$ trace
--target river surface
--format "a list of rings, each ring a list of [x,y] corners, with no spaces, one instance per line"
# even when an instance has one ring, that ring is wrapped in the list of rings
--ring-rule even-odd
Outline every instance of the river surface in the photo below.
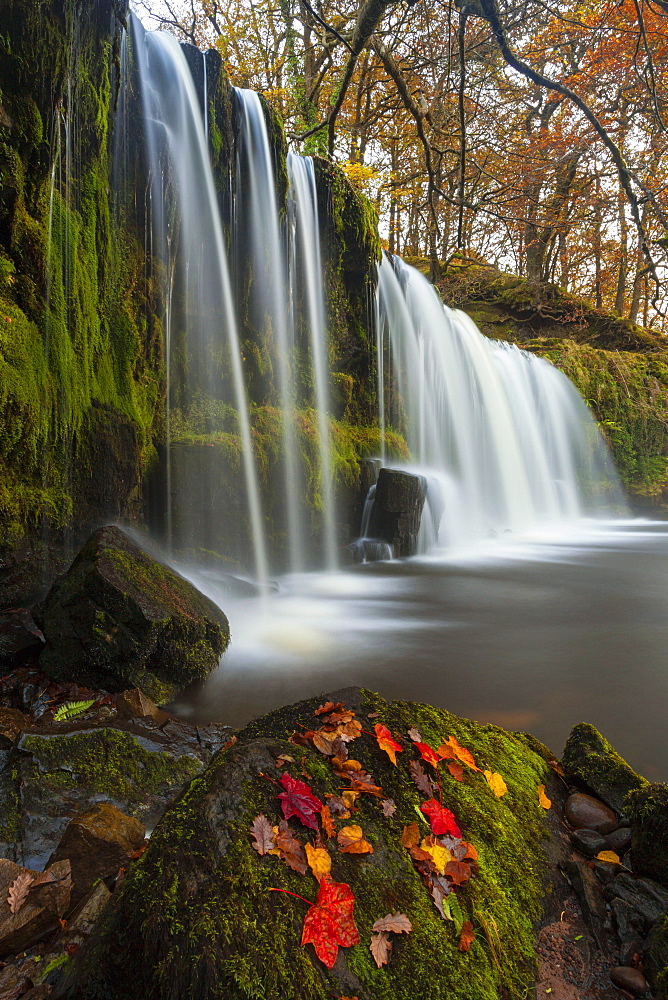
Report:
[[[472,719],[532,732],[559,755],[572,725],[583,720],[595,724],[633,766],[651,780],[668,780],[668,522],[627,521],[610,523],[592,522],[519,540],[501,539],[461,552],[433,551],[427,556],[401,561],[368,564],[335,573],[314,573],[280,578],[277,592],[265,598],[230,598],[211,573],[186,574],[224,608],[231,622],[232,642],[217,671],[175,705],[177,713],[200,721],[220,721],[236,727],[283,704],[348,685],[367,686],[388,698],[424,701]]]

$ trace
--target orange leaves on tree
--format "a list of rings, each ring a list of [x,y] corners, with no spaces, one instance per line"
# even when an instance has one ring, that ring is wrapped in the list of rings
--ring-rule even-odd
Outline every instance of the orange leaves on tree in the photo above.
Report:
[[[552,803],[548,796],[546,795],[545,790],[545,784],[540,784],[537,789],[538,793],[538,797],[540,804],[543,808],[547,810],[551,808]]]
[[[339,849],[342,853],[354,854],[373,853],[373,847],[365,838],[362,829],[359,825],[351,825],[342,828],[338,833],[337,838]]]
[[[403,751],[401,745],[392,738],[390,730],[382,724],[375,724],[374,729],[378,745],[380,749],[386,753],[393,764],[396,765],[396,753]]]
[[[468,951],[473,943],[475,937],[475,933],[471,921],[465,921],[462,928],[458,945],[458,949],[461,951]]]
[[[326,967],[331,969],[335,963],[339,947],[350,947],[360,942],[359,933],[355,924],[353,914],[355,898],[349,886],[344,883],[338,883],[325,878],[320,881],[317,901],[311,907],[305,917],[301,944],[313,944],[316,954]]]
[[[314,796],[311,789],[306,783],[292,777],[285,771],[279,782],[285,790],[277,796],[281,802],[283,814],[286,820],[294,816],[304,825],[317,831],[318,827],[316,816],[322,809],[322,802]]]
[[[439,747],[437,752],[440,758],[445,759],[457,758],[473,770],[478,771],[482,770],[476,764],[473,756],[470,751],[460,745],[455,737],[451,736]]]
[[[450,834],[457,838],[461,838],[461,831],[452,812],[443,806],[433,798],[421,804],[421,811],[428,817],[433,835]]]

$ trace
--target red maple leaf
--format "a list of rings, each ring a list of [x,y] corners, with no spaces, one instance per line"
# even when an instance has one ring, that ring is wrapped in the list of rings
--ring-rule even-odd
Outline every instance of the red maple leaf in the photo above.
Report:
[[[335,962],[339,947],[350,947],[360,942],[360,936],[354,921],[353,913],[355,898],[349,886],[344,883],[338,883],[322,878],[316,903],[312,905],[305,917],[301,944],[313,943],[318,958],[331,970]]]
[[[428,816],[432,831],[434,835],[450,834],[455,837],[460,838],[462,835],[457,823],[454,815],[451,811],[439,804],[437,800],[432,798],[422,804],[420,808],[424,814]]]
[[[439,756],[429,745],[417,741],[414,745],[419,752],[422,758],[433,766],[437,767],[441,758]]]
[[[321,801],[313,795],[309,785],[292,777],[285,771],[279,781],[285,790],[277,796],[281,801],[281,805],[284,817],[287,821],[291,816],[296,816],[302,824],[317,831],[319,826],[315,817],[321,810],[323,805]]]

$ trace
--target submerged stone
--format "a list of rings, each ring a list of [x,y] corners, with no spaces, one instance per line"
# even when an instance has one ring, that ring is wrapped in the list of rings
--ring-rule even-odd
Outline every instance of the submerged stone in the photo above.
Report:
[[[108,526],[93,533],[65,575],[58,579],[46,597],[39,616],[48,642],[40,657],[40,668],[58,680],[75,680],[92,688],[116,691],[138,686],[156,703],[165,703],[194,681],[205,677],[217,664],[229,641],[229,625],[223,612],[184,578],[148,555],[118,527]]]
[[[550,781],[548,764],[519,736],[459,718],[426,705],[388,702],[369,692],[351,689],[283,708],[251,723],[167,811],[141,857],[129,870],[54,995],[85,1000],[126,1000],[130,996],[155,1000],[280,998],[284,1000],[329,1000],[330,996],[372,997],[376,1000],[498,1000],[498,996],[523,996],[536,980],[535,921],[542,913],[545,813],[538,802],[537,785]],[[355,898],[354,915],[361,943],[340,949],[333,969],[318,961],[311,945],[300,945],[307,904],[275,889],[287,890],[313,902],[319,887],[312,873],[298,874],[272,854],[261,856],[253,849],[249,826],[262,813],[274,826],[282,817],[276,784],[283,770],[307,783],[321,802],[340,794],[343,783],[328,759],[309,745],[295,745],[288,737],[322,725],[314,710],[324,701],[344,701],[366,730],[348,746],[349,753],[396,804],[393,816],[385,816],[379,796],[361,795],[353,805],[354,817],[334,820],[337,829],[349,822],[360,825],[374,852],[357,855],[338,851],[336,838],[321,834],[331,857],[333,880],[349,885]],[[424,837],[430,829],[418,810],[425,797],[414,784],[407,765],[419,756],[406,743],[394,766],[371,734],[377,721],[398,737],[414,725],[433,747],[452,735],[475,755],[478,766],[502,772],[509,792],[498,800],[481,773],[471,771],[462,782],[443,776],[443,799],[478,852],[479,871],[454,893],[465,919],[493,918],[495,950],[490,949],[479,925],[470,952],[458,951],[459,932],[454,922],[441,916],[401,840],[404,825],[417,822]],[[373,922],[394,911],[407,914],[414,931],[395,940],[390,965],[377,969],[369,948]],[[303,843],[313,844],[313,833],[292,817],[288,829]]]
[[[562,763],[567,775],[584,783],[603,801],[618,813],[622,813],[625,796],[631,791],[642,787],[647,783],[645,779],[636,773],[594,726],[587,723],[580,723],[572,729],[564,749]]]

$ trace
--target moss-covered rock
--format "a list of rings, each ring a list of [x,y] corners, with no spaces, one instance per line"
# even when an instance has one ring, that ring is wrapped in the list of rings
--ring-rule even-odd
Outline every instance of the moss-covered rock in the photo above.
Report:
[[[655,1000],[668,1000],[668,912],[654,924],[645,943],[644,960],[644,968],[652,989]]]
[[[97,530],[89,539],[66,574],[56,581],[40,609],[40,619],[47,641],[40,657],[40,667],[54,678],[87,683],[92,688],[118,691],[137,686],[161,705],[193,681],[203,678],[217,664],[229,641],[229,625],[223,612],[180,575],[148,555],[119,528],[112,526]]]
[[[625,796],[633,790],[642,789],[648,782],[635,772],[593,725],[581,722],[572,729],[564,749],[562,763],[567,775],[582,782],[614,810],[618,813],[623,813]]]
[[[630,792],[625,801],[625,809],[631,823],[633,870],[658,882],[668,888],[668,783],[654,783]]]
[[[546,780],[547,763],[521,738],[489,725],[480,725],[424,705],[388,702],[369,692],[352,689],[329,696],[355,709],[366,731],[348,749],[396,804],[396,814],[385,817],[379,799],[362,795],[350,822],[359,823],[375,851],[359,856],[340,853],[329,839],[333,879],[349,884],[355,896],[355,917],[362,943],[341,950],[330,972],[300,940],[307,904],[272,889],[284,889],[315,901],[316,878],[291,871],[275,856],[260,857],[253,849],[248,826],[260,812],[276,824],[280,817],[275,760],[280,753],[291,756],[284,766],[291,775],[308,781],[317,797],[340,793],[341,783],[325,757],[287,741],[294,730],[318,724],[313,714],[320,700],[314,699],[277,711],[249,725],[232,748],[220,754],[169,810],[153,834],[147,851],[124,879],[90,941],[77,956],[73,973],[55,996],[95,1000],[119,1000],[131,995],[151,1000],[269,1000],[323,1000],[335,995],[357,996],[362,1000],[489,1000],[524,996],[536,980],[533,922],[541,915],[544,813],[538,802],[537,785]],[[498,800],[481,773],[468,771],[462,783],[443,773],[443,799],[478,852],[479,873],[456,892],[465,918],[472,920],[477,933],[470,952],[459,951],[455,924],[441,918],[400,840],[403,826],[418,821],[423,837],[430,831],[418,806],[424,799],[409,776],[408,760],[418,758],[404,734],[413,725],[433,747],[451,734],[474,753],[479,766],[503,773],[509,792]],[[396,940],[389,966],[377,969],[369,950],[371,927],[379,917],[398,911],[408,914],[414,931]],[[396,768],[379,748],[370,731],[378,721],[405,738]],[[291,819],[290,828],[303,840],[312,833]]]

